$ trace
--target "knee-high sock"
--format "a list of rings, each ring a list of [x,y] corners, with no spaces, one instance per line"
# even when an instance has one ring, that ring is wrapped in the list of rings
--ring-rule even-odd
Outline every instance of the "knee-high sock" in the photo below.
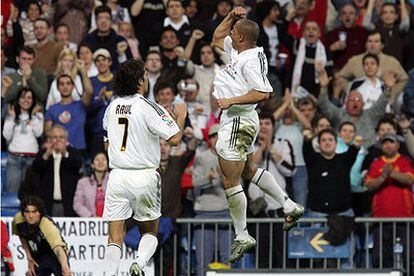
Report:
[[[158,244],[158,240],[157,239],[154,235],[150,234],[144,234],[141,239],[139,243],[138,249],[138,253],[137,262],[140,268],[143,270],[148,262],[151,258],[155,252]]]
[[[121,257],[122,252],[122,248],[118,245],[119,244],[111,243],[107,245],[105,256],[106,268],[106,275],[111,276],[117,276],[118,274],[118,269]]]
[[[280,204],[281,204],[285,213],[288,213],[294,210],[295,204],[280,187],[273,175],[266,170],[259,168],[256,172],[251,180],[254,184],[258,185],[264,192],[276,200]]]
[[[241,185],[237,185],[239,186],[234,187],[224,190],[228,201],[231,216],[235,230],[236,234],[236,239],[243,239],[248,235],[246,218],[247,214],[247,199],[245,194]]]

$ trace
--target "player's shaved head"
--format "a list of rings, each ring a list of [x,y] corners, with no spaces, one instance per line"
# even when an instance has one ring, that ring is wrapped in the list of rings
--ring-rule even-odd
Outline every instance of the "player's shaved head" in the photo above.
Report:
[[[240,34],[244,35],[247,40],[253,42],[257,42],[259,35],[260,32],[259,27],[257,23],[251,20],[247,19],[240,19],[234,26]]]

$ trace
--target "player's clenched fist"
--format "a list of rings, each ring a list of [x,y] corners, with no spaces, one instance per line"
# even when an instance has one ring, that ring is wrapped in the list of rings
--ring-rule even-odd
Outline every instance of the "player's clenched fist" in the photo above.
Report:
[[[237,7],[233,9],[229,14],[232,18],[238,19],[244,17],[246,14],[246,10],[242,7]]]
[[[228,99],[222,98],[224,99],[221,99],[217,100],[217,104],[218,106],[221,110],[225,110],[231,107],[231,105],[232,105],[230,100]]]

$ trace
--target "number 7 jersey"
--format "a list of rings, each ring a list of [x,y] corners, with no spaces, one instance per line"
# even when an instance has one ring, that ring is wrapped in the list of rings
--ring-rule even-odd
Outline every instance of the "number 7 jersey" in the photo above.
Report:
[[[168,140],[180,131],[178,126],[174,120],[164,108],[156,103],[145,98],[139,94],[126,97],[119,97],[113,100],[107,108],[103,120],[103,129],[107,131],[107,136],[109,144],[108,152],[110,168],[117,169],[158,169],[160,161],[160,150],[159,139]]]

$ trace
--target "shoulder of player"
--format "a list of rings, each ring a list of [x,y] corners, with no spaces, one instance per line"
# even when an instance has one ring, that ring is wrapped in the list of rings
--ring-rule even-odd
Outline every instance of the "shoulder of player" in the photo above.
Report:
[[[157,114],[161,116],[165,114],[165,111],[160,105],[153,101],[143,97],[140,97],[140,99],[137,103],[143,108],[143,110],[155,111]]]

